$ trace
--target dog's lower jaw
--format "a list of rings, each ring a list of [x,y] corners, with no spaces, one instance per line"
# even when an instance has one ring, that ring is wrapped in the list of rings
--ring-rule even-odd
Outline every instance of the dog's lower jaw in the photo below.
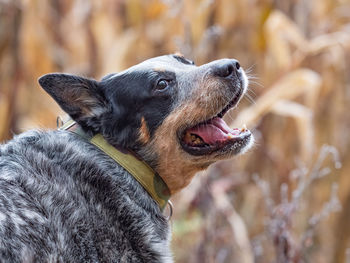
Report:
[[[164,166],[162,165],[157,168],[159,174],[167,185],[170,191],[171,195],[173,195],[177,193],[187,186],[189,185],[196,173],[201,171],[207,169],[209,165],[213,163],[213,162],[203,164],[199,165],[194,165],[182,166],[183,162],[174,163],[170,166]]]
[[[180,149],[180,145],[176,147],[165,147],[160,151],[154,151],[156,142],[152,141],[150,144],[146,145],[141,150],[137,151],[137,155],[153,168],[157,174],[161,177],[168,187],[171,195],[176,194],[184,188],[189,184],[196,173],[200,171],[204,170],[215,161],[198,162],[194,162],[182,157],[187,154]]]
[[[217,161],[232,158],[238,154],[241,154],[247,151],[252,145],[254,140],[252,135],[247,139],[249,140],[244,147],[243,147],[237,152],[234,148],[228,149],[226,153],[221,152],[221,153],[212,154],[205,156],[192,156],[183,150],[180,144],[175,138],[166,140],[156,140],[155,138],[170,138],[170,135],[166,136],[165,130],[157,132],[164,132],[164,134],[154,136],[153,140],[147,144],[139,151],[137,153],[140,157],[154,169],[167,185],[170,191],[171,195],[178,193],[189,184],[196,173],[204,170]]]
[[[176,194],[188,185],[189,185],[195,174],[201,171],[206,170],[209,166],[218,161],[222,160],[226,160],[232,158],[237,155],[245,153],[253,144],[254,140],[252,135],[248,143],[239,153],[235,153],[233,149],[231,153],[215,156],[207,156],[205,159],[192,157],[179,148],[181,147],[170,148],[167,150],[163,149],[161,156],[158,156],[158,164],[154,167],[157,172],[162,178],[167,185],[170,191],[171,195]],[[180,155],[183,158],[179,158]]]

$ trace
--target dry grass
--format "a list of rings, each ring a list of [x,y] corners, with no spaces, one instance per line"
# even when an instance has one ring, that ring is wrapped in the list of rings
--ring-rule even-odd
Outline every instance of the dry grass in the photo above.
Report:
[[[13,134],[32,128],[47,127],[55,128],[55,117],[63,112],[38,86],[36,79],[45,72],[64,71],[99,78],[105,74],[118,71],[152,56],[178,51],[193,59],[199,64],[223,57],[233,57],[239,59],[242,65],[250,71],[251,86],[249,96],[227,120],[235,127],[245,123],[253,129],[257,140],[256,147],[244,156],[212,166],[207,172],[197,176],[190,186],[174,198],[175,214],[173,221],[173,249],[178,262],[350,262],[350,120],[348,111],[350,100],[350,0],[283,0],[279,1],[209,0],[117,1],[79,0],[75,1],[61,0],[0,0],[0,142],[11,138]]]

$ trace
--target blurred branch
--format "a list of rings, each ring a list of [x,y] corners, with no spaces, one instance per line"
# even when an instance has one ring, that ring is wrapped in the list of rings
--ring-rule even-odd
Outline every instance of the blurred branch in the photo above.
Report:
[[[16,100],[22,75],[21,66],[19,55],[19,38],[21,23],[22,14],[22,10],[18,1],[14,1],[7,6],[8,13],[6,19],[10,19],[9,20],[10,27],[9,32],[11,32],[10,37],[8,44],[7,49],[9,49],[10,61],[11,62],[8,66],[10,73],[13,77],[8,83],[10,88],[8,87],[6,108],[4,109],[4,113],[5,119],[1,120],[2,124],[0,127],[0,141],[12,138],[11,132],[16,131],[16,104]]]
[[[306,254],[306,249],[312,244],[312,240],[315,234],[316,228],[316,227],[322,220],[326,220],[329,216],[331,213],[338,212],[342,209],[342,207],[339,200],[337,195],[338,189],[338,185],[335,183],[333,183],[331,189],[330,200],[324,204],[322,210],[318,213],[314,214],[309,220],[309,224],[308,228],[304,233],[301,239],[302,249],[303,247],[304,253],[302,254]]]
[[[249,263],[253,263],[254,259],[252,249],[249,241],[248,234],[245,223],[236,211],[232,205],[226,193],[225,192],[227,184],[226,182],[222,182],[226,185],[221,184],[220,181],[212,184],[210,191],[213,198],[216,206],[220,212],[224,214],[231,227],[232,233],[232,244],[235,248],[234,250],[236,262]]]
[[[83,22],[86,26],[87,43],[88,49],[88,56],[89,54],[88,63],[89,67],[87,73],[86,73],[88,76],[95,77],[99,74],[98,69],[100,68],[99,64],[99,59],[97,46],[96,39],[93,32],[92,27],[92,14],[93,16],[91,2],[85,0],[83,4],[87,6],[87,10],[88,10],[85,15],[85,18]]]
[[[302,197],[305,192],[316,179],[322,178],[331,172],[330,167],[322,167],[327,156],[331,155],[333,158],[333,162],[336,169],[341,167],[338,151],[333,146],[324,145],[321,149],[316,162],[311,169],[299,164],[299,167],[291,173],[291,180],[298,180],[298,185],[292,192],[291,199],[288,198],[288,185],[284,183],[280,188],[280,203],[276,204],[270,197],[270,188],[268,183],[263,180],[257,175],[253,175],[253,179],[261,190],[265,201],[268,214],[268,218],[266,221],[266,233],[270,238],[275,248],[277,262],[286,262],[295,263],[304,262],[303,259],[306,259],[306,250],[314,243],[312,241],[316,231],[316,226],[323,220],[324,220],[332,213],[340,211],[341,207],[340,202],[337,196],[338,185],[333,182],[329,201],[325,203],[321,211],[311,216],[309,223],[307,228],[301,236],[299,241],[296,240],[295,233],[293,233],[293,218],[300,207],[302,203]]]

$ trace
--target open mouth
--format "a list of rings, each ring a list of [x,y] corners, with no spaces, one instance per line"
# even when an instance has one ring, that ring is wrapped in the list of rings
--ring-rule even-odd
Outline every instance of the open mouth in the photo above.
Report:
[[[229,149],[233,150],[238,153],[248,144],[251,133],[244,125],[243,128],[230,128],[223,119],[223,116],[233,107],[239,102],[240,95],[237,95],[222,111],[213,117],[207,120],[185,130],[181,135],[181,139],[180,141],[182,146],[185,151],[193,155],[207,155],[219,151],[225,151]]]

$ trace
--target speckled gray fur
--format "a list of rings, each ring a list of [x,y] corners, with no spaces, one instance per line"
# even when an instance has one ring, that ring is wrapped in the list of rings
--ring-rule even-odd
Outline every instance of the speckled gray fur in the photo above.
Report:
[[[172,262],[169,246],[170,230],[167,222],[156,203],[133,177],[109,157],[80,137],[68,131],[53,131],[47,132],[31,131],[15,137],[7,144],[0,146],[0,262]]]

